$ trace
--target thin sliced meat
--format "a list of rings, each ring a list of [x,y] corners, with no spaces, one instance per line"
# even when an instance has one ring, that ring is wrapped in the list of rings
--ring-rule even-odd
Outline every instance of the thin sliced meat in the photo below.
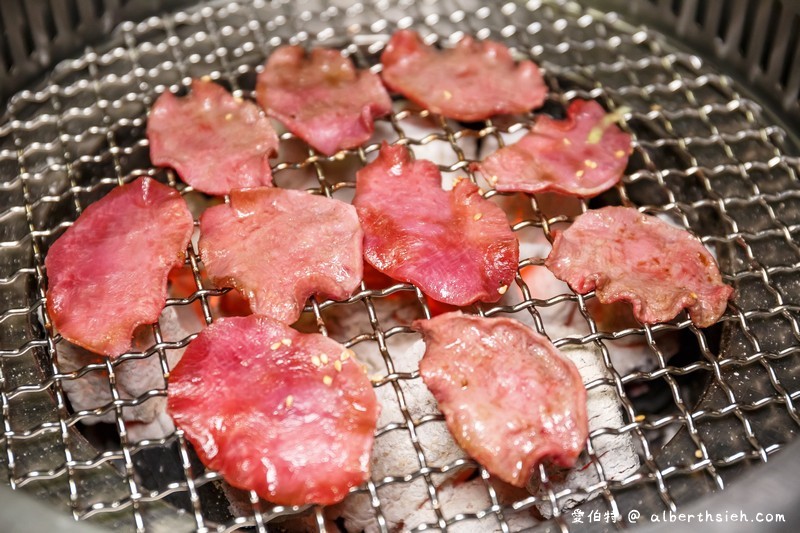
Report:
[[[133,332],[137,326],[156,322],[167,299],[167,277],[172,268],[181,264],[193,230],[193,220],[185,202],[177,191],[145,176],[131,183],[114,189],[100,200],[88,206],[76,221],[50,248],[45,259],[48,279],[47,309],[58,332],[70,342],[98,354],[114,357],[130,350]]]
[[[490,472],[506,482],[519,487],[525,486],[539,463],[548,462],[558,466],[572,467],[581,452],[588,434],[586,395],[581,376],[574,364],[564,356],[543,336],[513,319],[469,316],[456,311],[428,320],[416,320],[413,326],[422,332],[427,351],[420,363],[420,374],[436,399],[451,432],[460,446]]]
[[[552,250],[545,263],[555,276],[564,281],[577,293],[584,294],[594,290],[601,304],[625,301],[632,303],[634,316],[642,323],[651,324],[672,320],[683,308],[687,309],[692,322],[701,327],[707,327],[716,322],[724,312],[733,289],[722,282],[719,269],[712,255],[697,238],[654,217],[642,214],[633,208],[611,206],[586,212],[578,217],[568,229],[556,234]]]
[[[536,193],[550,191],[573,196],[588,197],[596,195],[608,189],[620,181],[632,150],[630,135],[622,131],[613,122],[613,115],[607,114],[601,106],[593,101],[576,100],[569,105],[566,120],[555,120],[546,116],[539,117],[531,131],[515,144],[500,149],[475,166],[498,191]]]
[[[462,307],[478,301],[493,302],[498,300],[514,279],[518,265],[518,242],[502,210],[481,196],[478,187],[467,180],[460,180],[451,191],[442,191],[440,172],[434,163],[422,160],[412,161],[406,147],[383,144],[377,159],[358,172],[354,202],[365,234],[364,245],[365,258],[373,267],[395,279],[415,284],[427,295],[441,302]]]
[[[280,505],[333,504],[343,499],[351,488],[359,485],[367,479],[379,408],[375,394],[363,368],[342,345],[320,334],[303,334],[266,317],[252,316],[220,319],[204,330],[189,345],[180,362],[171,373],[168,388],[168,411],[178,427],[182,429],[205,465],[219,472],[232,486],[257,492],[262,498]]]
[[[210,81],[192,80],[190,94],[182,99],[166,91],[157,99],[150,112],[147,125],[147,134],[150,144],[150,158],[155,165],[173,167],[184,182],[197,190],[212,195],[226,195],[233,189],[272,185],[272,177],[269,158],[277,154],[279,140],[270,122],[255,103],[235,98],[221,86]]]
[[[547,92],[547,88],[537,66],[531,60],[515,63],[507,47],[494,41],[477,41],[466,35],[453,49],[439,50],[425,44],[416,31],[402,30],[393,34],[380,59],[383,65],[382,77],[386,86],[433,112],[458,120],[469,121],[483,120],[498,114],[522,113],[542,106]]]
[[[354,148],[369,139],[374,129],[374,119],[392,112],[391,99],[377,75],[367,70],[357,70],[350,59],[343,57],[338,50],[314,48],[307,57],[301,46],[282,46],[274,51],[269,57],[264,70],[258,77],[256,91],[257,101],[270,115],[283,123],[293,133],[324,154],[331,155],[341,149]]]
[[[363,274],[362,247],[363,235],[355,209],[350,204],[300,191],[271,188],[257,188],[233,191],[230,196],[230,203],[209,208],[200,218],[201,235],[199,245],[203,262],[212,281],[219,287],[234,287],[247,299],[253,312],[268,316],[284,323],[292,323],[298,319],[309,296],[316,295],[337,300],[347,299],[360,282]]]

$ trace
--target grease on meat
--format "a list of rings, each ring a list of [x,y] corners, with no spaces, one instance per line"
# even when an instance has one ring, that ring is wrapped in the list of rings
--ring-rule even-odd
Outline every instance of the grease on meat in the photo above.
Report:
[[[299,191],[269,188],[232,191],[229,204],[209,208],[200,219],[201,235],[199,245],[203,262],[210,277],[217,286],[233,286],[247,299],[253,312],[271,317],[286,324],[298,320],[308,297],[314,294],[337,300],[345,300],[359,284],[363,275],[362,244],[363,235],[355,208],[340,201]]]
[[[425,44],[416,32],[408,30],[394,32],[381,57],[383,66],[382,77],[388,87],[431,111],[457,120],[472,121],[484,120],[498,114],[523,113],[542,105],[548,91],[537,66],[531,61],[515,62],[508,48],[494,41],[476,41],[468,36],[463,37],[453,48],[439,51]]]
[[[610,121],[613,117],[594,101],[575,100],[569,105],[566,120],[556,120],[546,116],[540,116],[530,132],[515,143],[500,149],[475,166],[498,191],[511,192],[539,193],[548,191],[583,197],[594,196],[610,188],[620,180],[626,167],[632,148],[630,136]]]
[[[633,208],[611,206],[587,212],[579,216],[567,230],[556,234],[552,250],[546,261],[546,266],[560,279],[567,282],[572,289],[582,295],[594,290],[600,303],[630,302],[635,316],[642,323],[651,324],[672,320],[683,308],[687,309],[692,322],[701,327],[707,327],[715,323],[724,312],[734,289],[722,282],[721,274],[715,260],[699,239],[654,217],[643,214]]]
[[[235,98],[221,86],[210,81],[193,80],[190,95],[180,98],[166,91],[157,99],[150,112],[147,125],[147,134],[150,144],[150,156],[154,165],[173,167],[183,181],[200,191],[212,195],[225,195],[234,189],[272,185],[272,176],[269,158],[277,154],[279,140],[269,120],[253,102]]]
[[[428,161],[412,161],[405,147],[383,144],[377,159],[358,172],[354,202],[365,233],[364,250],[366,259],[373,267],[395,279],[415,284],[426,294],[440,302],[460,306],[480,301],[493,302],[499,299],[513,280],[518,266],[518,242],[502,210],[481,196],[477,187],[467,180],[460,180],[451,191],[442,191],[440,174],[436,165]]]
[[[324,154],[331,155],[341,149],[355,147],[369,139],[374,129],[374,118],[389,114],[392,109],[391,100],[378,76],[367,70],[357,70],[351,60],[345,57],[337,50],[315,48],[307,55],[301,46],[282,46],[271,53],[263,72],[259,74],[256,91],[258,103],[272,116],[284,124],[293,133]]]
[[[487,318],[465,315],[457,312],[441,315],[433,319],[415,321],[414,326],[422,331],[427,350],[420,364],[420,375],[435,397],[457,442],[492,474],[515,486],[525,487],[538,463],[547,462],[564,467],[572,467],[584,447],[587,435],[586,393],[579,372],[571,362],[556,350],[548,340],[517,321],[505,318]]]
[[[221,318],[200,333],[190,345],[170,377],[168,391],[168,410],[176,425],[182,429],[205,465],[220,472],[226,481],[235,487],[253,491],[266,500],[281,505],[334,504],[346,497],[350,489],[367,480],[379,407],[375,394],[363,368],[341,344],[319,334],[303,334],[264,316]]]
[[[183,264],[185,252],[193,231],[193,219],[178,191],[143,176],[132,183],[115,188],[103,198],[87,207],[76,221],[50,248],[45,259],[48,279],[47,309],[58,332],[70,342],[98,354],[115,357],[131,349],[132,333],[138,325],[155,323],[166,302],[168,274],[173,267]]]

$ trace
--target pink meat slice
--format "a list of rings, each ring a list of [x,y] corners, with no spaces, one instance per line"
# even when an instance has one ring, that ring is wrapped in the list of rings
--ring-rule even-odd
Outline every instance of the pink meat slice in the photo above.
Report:
[[[131,183],[114,189],[100,200],[88,206],[76,221],[50,248],[45,259],[48,280],[47,309],[59,333],[70,342],[98,354],[114,357],[130,350],[134,330],[137,326],[156,322],[167,298],[167,280],[170,269],[183,263],[193,229],[193,219],[184,200],[177,191],[145,176]]]
[[[177,426],[182,429],[205,465],[219,472],[232,486],[257,492],[262,498],[279,505],[332,504],[343,499],[351,488],[359,485],[367,479],[379,408],[375,394],[363,368],[342,345],[320,334],[303,334],[263,316],[221,318],[204,330],[190,344],[180,362],[171,373],[168,386],[168,411]]]
[[[308,56],[301,46],[282,46],[271,54],[262,73],[258,77],[256,92],[258,102],[270,115],[286,125],[289,130],[325,155],[331,155],[341,149],[353,148],[368,140],[374,129],[374,119],[392,111],[391,99],[378,76],[367,70],[357,70],[350,59],[343,57],[338,50],[324,49],[313,49]]]
[[[298,320],[308,296],[315,295],[337,300],[347,299],[359,284],[363,274],[362,247],[363,234],[355,209],[350,204],[300,191],[271,188],[257,188],[232,191],[229,203],[208,208],[201,217],[199,246],[203,262],[210,277],[217,286],[234,287],[247,299],[253,312],[268,316],[285,324]]]
[[[450,305],[463,306],[479,301],[493,302],[498,300],[515,277],[519,258],[519,245],[504,213],[498,206],[482,197],[477,186],[467,180],[460,180],[451,191],[441,190],[441,174],[433,162],[422,160],[412,161],[405,147],[384,144],[376,160],[357,172],[356,194],[353,201],[365,232],[364,251],[366,261],[378,270],[395,279],[415,284],[431,298]]]
[[[569,105],[566,120],[555,120],[546,116],[540,116],[531,131],[515,144],[500,149],[475,166],[498,191],[511,192],[539,193],[549,191],[581,197],[594,196],[608,189],[620,181],[632,150],[630,135],[620,130],[618,126],[610,122],[612,118],[600,105],[593,101],[576,100]]]
[[[483,120],[498,114],[523,113],[542,105],[548,91],[537,65],[530,61],[515,63],[507,47],[494,41],[476,41],[467,35],[453,48],[440,51],[425,44],[416,32],[409,30],[400,30],[392,36],[380,58],[383,65],[382,77],[386,86],[433,112],[452,118],[465,121]]]
[[[581,452],[588,434],[585,390],[578,369],[544,337],[517,321],[507,318],[487,318],[452,312],[427,320],[416,320],[413,326],[422,332],[427,351],[420,363],[420,374],[437,401],[450,431],[460,446],[490,472],[506,482],[519,487],[525,486],[539,463],[547,462],[564,467],[572,467]]]
[[[578,217],[567,230],[557,233],[550,253],[545,263],[555,276],[564,281],[576,292],[583,295],[595,289],[598,300],[602,303],[626,301],[632,304],[634,316],[642,323],[651,324],[672,320],[683,308],[687,309],[692,322],[701,327],[707,327],[716,322],[724,312],[734,289],[722,282],[721,274],[715,260],[699,239],[654,217],[642,214],[633,208],[612,206],[586,212]]]
[[[150,112],[147,125],[147,134],[150,144],[150,158],[155,165],[173,167],[184,182],[197,190],[212,195],[226,195],[233,189],[272,185],[272,177],[269,158],[277,154],[279,140],[270,122],[255,103],[235,98],[221,86],[209,81],[193,80],[190,94],[182,99],[166,91],[157,99]]]

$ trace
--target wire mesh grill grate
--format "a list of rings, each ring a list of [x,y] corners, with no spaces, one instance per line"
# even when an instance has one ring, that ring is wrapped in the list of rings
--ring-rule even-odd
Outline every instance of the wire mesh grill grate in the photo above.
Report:
[[[517,301],[472,309],[487,316],[510,315],[530,323],[564,349],[585,346],[602,358],[603,376],[587,383],[587,390],[613,389],[622,415],[621,424],[593,429],[587,447],[593,482],[566,488],[542,468],[543,490],[509,499],[484,469],[476,470],[485,503],[464,511],[443,500],[443,478],[477,468],[468,458],[437,465],[420,435],[443,418],[435,412],[416,416],[408,385],[421,379],[416,371],[398,367],[394,342],[413,334],[408,321],[386,312],[402,297],[414,316],[431,316],[428,301],[414,286],[399,284],[377,290],[368,282],[346,303],[311,301],[305,314],[309,325],[356,349],[372,352],[383,365],[374,376],[375,386],[393,390],[398,418],[378,429],[378,439],[401,435],[417,461],[411,471],[394,470],[361,488],[373,527],[383,530],[395,525],[386,512],[392,488],[420,483],[429,515],[415,530],[477,528],[516,531],[521,515],[534,522],[549,517],[560,530],[582,530],[570,515],[575,498],[598,495],[580,506],[625,515],[630,508],[666,510],[723,485],[747,464],[763,460],[786,444],[800,421],[794,402],[800,395],[795,358],[800,346],[800,280],[798,160],[791,156],[784,133],[732,80],[716,73],[696,57],[678,50],[652,31],[567,1],[508,3],[493,9],[464,1],[359,3],[261,2],[215,3],[119,27],[106,45],[87,49],[80,58],[59,64],[42,84],[13,96],[0,124],[0,363],[4,468],[11,486],[62,498],[76,518],[139,531],[167,523],[176,530],[323,529],[330,524],[324,508],[296,509],[269,506],[250,493],[233,517],[218,500],[220,476],[200,468],[180,430],[162,439],[133,441],[125,411],[165,397],[170,355],[195,337],[168,339],[156,324],[148,350],[65,372],[56,357],[63,341],[52,334],[44,306],[46,249],[89,204],[117,185],[147,174],[178,189],[192,204],[202,200],[170,172],[150,166],[144,128],[147,110],[160,92],[185,88],[191,77],[211,76],[240,96],[252,97],[257,72],[272,49],[284,43],[341,47],[361,66],[375,68],[384,42],[395,28],[412,27],[445,45],[467,34],[504,41],[542,66],[551,92],[544,110],[557,114],[574,98],[596,99],[610,110],[629,107],[623,127],[633,134],[635,150],[625,182],[596,200],[579,202],[577,212],[605,203],[633,205],[696,232],[717,254],[728,282],[737,284],[738,296],[722,319],[723,331],[697,329],[683,315],[671,323],[644,327],[607,327],[592,313],[592,297],[565,292],[541,298],[524,272],[543,263],[541,256],[523,257],[516,283]],[[443,175],[473,177],[468,168],[482,146],[501,145],[530,127],[534,115],[467,125],[440,118],[400,101],[391,116],[378,122],[379,135],[407,146],[419,157],[436,150]],[[273,170],[277,186],[306,189],[347,201],[353,196],[354,170],[370,161],[379,147],[376,142],[326,159],[286,133],[281,138],[288,147]],[[512,225],[519,235],[534,233],[549,240],[575,216],[551,210],[552,197],[498,194],[490,189],[485,195],[517,210]],[[133,399],[121,395],[116,378],[124,365],[144,359],[158,359],[164,383]],[[62,385],[92,373],[107,375],[111,401],[90,410],[72,411]],[[598,450],[603,436],[628,435],[641,465],[621,478],[607,471]],[[169,299],[168,306],[199,306],[206,323],[218,316],[210,301],[224,292],[204,284],[199,256],[190,248],[186,257],[196,285],[189,296]],[[622,372],[614,350],[631,341],[643,345],[654,365]],[[553,310],[569,307],[584,334],[564,337],[549,327]],[[115,435],[103,446],[84,440],[93,433],[86,422],[112,414]],[[363,330],[338,338],[342,313],[359,314]],[[144,471],[165,461],[176,467],[154,487]],[[638,386],[663,396],[659,409],[651,409],[634,396]],[[665,339],[676,338],[688,358],[673,357]],[[691,393],[691,382],[704,384],[703,394]]]

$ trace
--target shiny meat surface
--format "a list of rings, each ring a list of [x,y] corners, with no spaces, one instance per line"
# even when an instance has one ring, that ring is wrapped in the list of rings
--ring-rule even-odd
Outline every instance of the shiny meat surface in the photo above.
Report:
[[[481,197],[478,187],[467,180],[460,180],[451,191],[442,191],[440,173],[435,164],[423,160],[411,161],[406,147],[384,144],[377,159],[358,172],[354,202],[365,233],[364,250],[366,259],[373,267],[395,279],[415,284],[430,297],[447,304],[462,306],[479,301],[494,302],[500,298],[514,278],[518,264],[518,244],[503,211],[493,203]]]
[[[581,376],[573,363],[552,346],[548,339],[513,319],[470,316],[457,312],[445,314],[430,320],[416,320],[414,326],[422,332],[426,345],[425,355],[420,363],[420,374],[436,399],[451,432],[460,446],[491,473],[514,486],[524,487],[540,461],[568,468],[575,463],[586,441],[588,430],[586,395]]]
[[[542,105],[548,91],[537,66],[531,60],[515,63],[508,48],[501,44],[490,40],[476,41],[467,35],[452,49],[438,50],[425,44],[416,32],[408,30],[394,32],[381,57],[383,66],[382,77],[386,86],[433,112],[452,118],[465,121],[483,120],[498,114],[523,113]]]
[[[605,207],[581,214],[568,229],[556,234],[552,250],[546,261],[546,266],[560,279],[567,282],[574,291],[584,294],[595,289],[598,300],[603,303],[626,301],[632,303],[634,316],[643,323],[650,324],[672,320],[683,308],[687,309],[692,322],[701,327],[707,327],[716,322],[724,312],[733,289],[722,282],[720,271],[712,255],[697,238],[684,230],[673,227],[657,218],[639,213],[636,209],[624,207]]]
[[[114,189],[100,200],[88,206],[70,228],[50,247],[45,259],[48,280],[47,309],[58,332],[68,341],[95,353],[113,357],[130,350],[132,334],[137,326],[156,322],[167,299],[167,277],[172,268],[181,264],[193,230],[193,220],[185,202],[177,191],[145,176],[131,183]]]
[[[593,101],[576,100],[569,105],[566,120],[556,120],[546,116],[539,116],[531,131],[516,143],[500,149],[475,166],[498,191],[538,193],[548,191],[583,197],[595,196],[616,184],[622,177],[632,150],[630,135],[621,131],[601,106]]]
[[[167,91],[157,99],[150,112],[147,125],[147,134],[150,144],[150,156],[154,165],[173,167],[183,181],[197,190],[212,195],[226,195],[233,189],[272,185],[272,174],[268,158],[277,154],[278,137],[269,121],[255,103],[235,98],[221,86],[209,81],[193,80],[189,96],[180,98]]]
[[[362,244],[363,235],[355,208],[340,201],[299,191],[274,188],[258,188],[231,192],[230,203],[209,208],[200,218],[201,235],[199,245],[203,262],[212,281],[219,287],[234,287],[247,299],[253,312],[265,315],[287,324],[298,320],[308,296],[316,295],[337,300],[345,300],[359,284],[363,275]]]
[[[281,46],[270,55],[263,71],[259,74],[256,91],[258,103],[273,117],[280,121],[293,133],[324,154],[331,155],[341,149],[356,147],[370,138],[374,128],[374,118],[388,114],[392,111],[391,100],[379,77],[368,70],[357,70],[350,59],[343,57],[338,50],[314,48],[307,56],[302,46]]]
[[[367,479],[379,407],[375,394],[363,368],[341,344],[319,334],[303,334],[263,316],[221,318],[207,328],[191,343],[170,377],[168,389],[168,410],[178,427],[182,429],[205,465],[221,473],[227,482],[236,487],[255,491],[264,499],[280,505],[332,504],[342,500],[351,488],[359,485]]]

